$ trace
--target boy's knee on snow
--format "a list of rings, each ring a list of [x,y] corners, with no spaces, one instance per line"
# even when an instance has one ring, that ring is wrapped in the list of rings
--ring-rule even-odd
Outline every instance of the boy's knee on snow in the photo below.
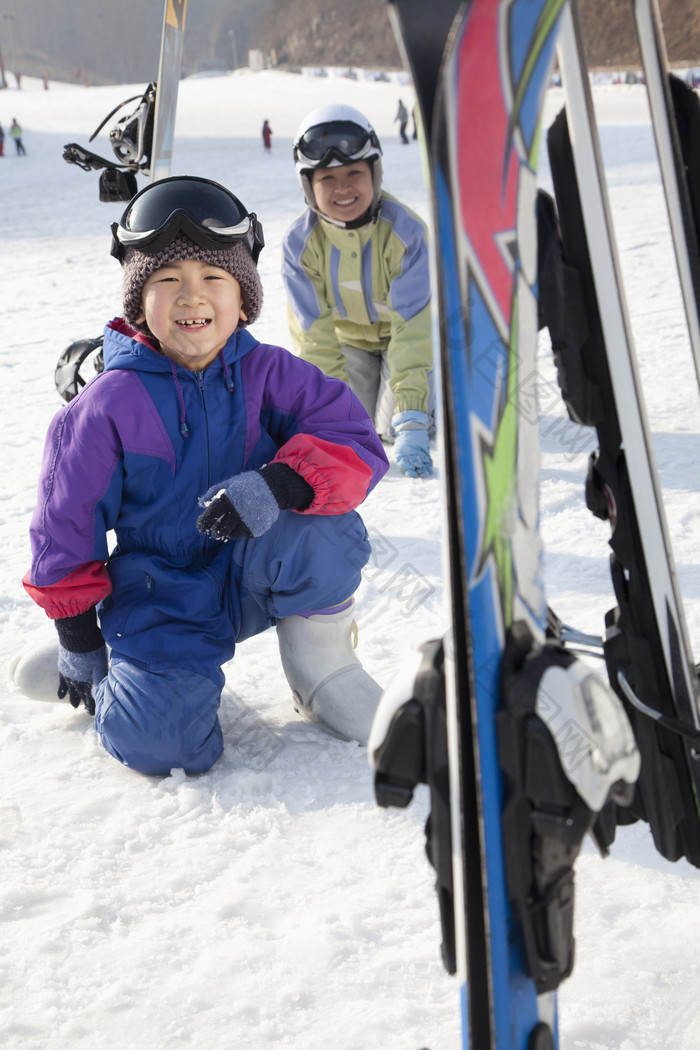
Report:
[[[105,749],[120,762],[136,772],[148,775],[168,775],[173,768],[181,768],[190,774],[206,772],[213,766],[223,751],[223,738],[217,714],[220,692],[213,682],[191,672],[174,669],[162,672],[148,672],[117,660],[112,664],[108,678],[97,689],[95,727]]]

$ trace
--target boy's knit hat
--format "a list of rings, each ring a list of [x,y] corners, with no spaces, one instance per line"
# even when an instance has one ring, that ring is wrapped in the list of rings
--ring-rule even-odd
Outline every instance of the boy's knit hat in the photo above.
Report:
[[[167,264],[182,260],[193,259],[222,268],[230,273],[239,283],[242,295],[242,307],[247,316],[247,321],[239,321],[239,329],[251,324],[259,317],[263,299],[263,290],[257,267],[249,250],[243,242],[239,242],[228,248],[217,250],[202,248],[186,236],[181,234],[160,252],[152,254],[132,249],[126,251],[123,264],[123,312],[125,320],[133,327],[148,332],[146,322],[137,323],[136,318],[141,311],[141,302],[143,285],[151,274]]]

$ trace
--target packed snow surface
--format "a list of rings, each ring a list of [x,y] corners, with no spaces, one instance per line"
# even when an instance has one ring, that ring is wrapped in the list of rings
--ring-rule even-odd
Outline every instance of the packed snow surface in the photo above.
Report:
[[[296,720],[272,632],[244,644],[227,670],[228,688],[221,711],[227,750],[207,775],[147,779],[121,767],[98,746],[89,717],[62,705],[24,701],[1,684],[12,655],[55,637],[52,625],[25,594],[20,581],[29,564],[28,532],[46,427],[60,403],[52,378],[58,356],[72,340],[98,335],[120,306],[120,270],[109,254],[109,225],[123,209],[98,201],[97,177],[63,163],[62,147],[73,140],[83,144],[109,110],[144,85],[91,88],[23,80],[23,89],[0,92],[0,120],[6,130],[15,115],[23,127],[27,157],[18,157],[8,136],[0,163],[1,357],[4,380],[0,532],[2,555],[0,663],[1,809],[0,1043],[12,1050],[229,1050],[326,1050],[455,1050],[460,1044],[458,985],[441,969],[438,909],[422,841],[428,801],[422,788],[407,811],[377,809],[365,750]],[[699,1018],[700,875],[684,861],[672,866],[656,854],[645,825],[621,830],[606,861],[587,843],[577,866],[577,966],[560,995],[562,1045],[569,1050],[697,1050]],[[697,385],[690,358],[643,88],[606,85],[595,92],[619,246],[663,493],[692,642],[700,641],[699,487],[700,435]],[[181,84],[172,173],[194,173],[225,182],[263,221],[267,245],[260,260],[266,302],[253,334],[262,340],[289,346],[280,270],[281,237],[303,205],[290,154],[293,133],[307,111],[335,98],[356,105],[373,120],[383,143],[386,187],[429,218],[419,145],[401,146],[394,120],[399,97],[412,102],[410,86],[268,72],[186,79]],[[420,644],[444,630],[440,478],[409,481],[393,468],[362,508],[375,548],[356,603],[361,655],[368,669],[386,685]],[[600,635],[612,595],[608,572],[608,528],[586,511],[582,489],[592,435],[568,421],[558,393],[546,339],[540,350],[541,509],[548,601],[565,621]],[[273,128],[272,151],[264,153],[260,132],[266,117]],[[549,90],[545,121],[558,112],[562,93]],[[111,149],[103,131],[91,147],[107,156]]]

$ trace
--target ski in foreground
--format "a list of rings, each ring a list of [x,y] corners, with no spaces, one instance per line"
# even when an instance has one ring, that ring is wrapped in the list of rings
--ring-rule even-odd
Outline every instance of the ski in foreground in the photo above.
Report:
[[[669,215],[696,374],[700,383],[700,189],[696,178],[690,177],[700,166],[700,102],[695,90],[670,71],[658,0],[631,0],[660,167]]]
[[[398,0],[391,7],[419,98],[432,165],[440,337],[452,627],[449,652],[439,643],[426,648],[423,666],[387,696],[372,742],[378,803],[405,806],[421,779],[432,788],[427,850],[436,869],[446,967],[464,978],[463,1045],[485,1050],[546,1050],[559,1045],[554,991],[573,969],[573,863],[587,831],[605,854],[619,823],[646,819],[661,855],[700,864],[698,689],[648,429],[612,224],[576,3],[492,1],[442,5],[428,29],[419,4]],[[572,646],[587,642],[548,613],[539,577],[537,408],[535,346],[541,325],[549,327],[560,386],[572,421],[596,428],[599,450],[591,456],[586,491],[588,509],[611,524],[611,574],[618,606],[606,614],[604,637],[588,640],[588,651],[604,658],[611,691],[574,659]],[[697,302],[688,292],[697,241],[684,183],[671,180],[664,142],[677,139],[668,92],[652,82],[652,109],[693,349]],[[539,112],[556,45],[566,104],[547,137],[556,202],[536,189]],[[608,773],[591,792],[591,770]],[[634,6],[642,39],[642,2]]]
[[[548,147],[557,208],[560,273],[566,271],[571,280],[558,310],[548,302],[553,321],[549,324],[560,384],[571,419],[596,429],[598,451],[591,456],[586,484],[586,504],[596,516],[611,523],[611,575],[617,606],[606,614],[601,648],[610,683],[628,709],[642,757],[641,774],[630,810],[607,814],[598,831],[608,845],[615,835],[615,824],[641,818],[649,823],[657,850],[670,861],[683,857],[700,867],[700,767],[695,756],[699,742],[698,677],[691,651],[651,439],[614,232],[576,5],[565,11],[559,41],[559,61],[567,104],[548,132]],[[544,284],[552,289],[558,284],[552,273]],[[571,315],[579,317],[578,330],[570,322]]]
[[[417,782],[425,780],[431,788],[431,816],[426,830],[429,856],[435,867],[443,928],[443,958],[448,971],[458,971],[463,990],[463,1044],[476,1050],[551,1050],[559,1045],[555,989],[573,970],[573,866],[584,838],[608,803],[628,804],[639,769],[639,755],[620,699],[547,630],[547,608],[540,575],[537,402],[535,361],[538,327],[537,279],[536,172],[540,111],[554,56],[561,1],[480,0],[433,5],[429,14],[415,0],[395,0],[390,7],[416,88],[431,164],[444,437],[451,632],[448,640],[424,647],[422,664],[386,694],[369,743],[380,805],[407,805]]]

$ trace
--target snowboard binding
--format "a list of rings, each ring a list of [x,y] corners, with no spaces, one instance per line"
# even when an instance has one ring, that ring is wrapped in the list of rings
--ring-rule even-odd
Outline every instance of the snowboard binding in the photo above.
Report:
[[[69,143],[64,148],[63,159],[87,171],[100,170],[99,191],[100,200],[104,202],[130,201],[137,191],[136,173],[149,174],[152,156],[154,120],[157,85],[151,82],[142,95],[133,96],[118,105],[102,121],[90,137],[89,142],[93,141],[108,121],[125,106],[138,99],[138,104],[135,110],[119,118],[109,133],[110,143],[119,163],[115,163],[75,143]]]

